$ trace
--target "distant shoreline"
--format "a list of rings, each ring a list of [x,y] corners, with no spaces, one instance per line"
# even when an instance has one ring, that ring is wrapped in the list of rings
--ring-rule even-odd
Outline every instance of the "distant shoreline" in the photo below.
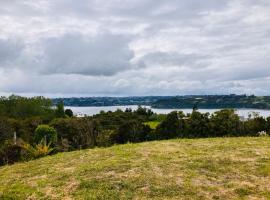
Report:
[[[92,115],[98,114],[102,111],[107,112],[111,111],[112,112],[119,110],[125,111],[127,108],[131,108],[132,110],[136,110],[138,106],[136,105],[127,105],[125,106],[79,106],[81,107],[75,106],[66,106],[66,108],[71,109],[74,113],[75,115],[82,116],[94,116]],[[234,109],[238,115],[244,117],[246,120],[252,112],[258,113],[261,116],[265,117],[269,117],[270,115],[270,110],[268,109],[252,109],[254,108],[249,109],[245,108],[246,109],[239,108],[241,109]],[[181,111],[187,114],[192,112],[192,108],[185,108],[175,109],[177,108],[171,109],[167,109],[151,108],[150,106],[146,106],[142,105],[142,107],[145,107],[152,110],[154,113],[159,114],[167,114],[173,111]],[[222,110],[220,109],[200,109],[199,107],[198,111],[203,113],[207,113],[207,112],[211,114],[217,111]]]
[[[191,108],[207,109],[253,109],[270,110],[270,96],[238,95],[202,95],[198,96],[192,95],[186,96],[148,96],[126,97],[85,97],[79,98],[75,97],[71,98],[56,98],[52,100],[55,105],[60,102],[63,102],[65,106],[88,107],[120,106],[135,106],[140,105],[145,106],[149,106],[156,109],[193,109]]]
[[[124,106],[128,108],[130,106],[140,106],[144,107],[147,106],[151,108],[152,109],[183,109],[194,109],[191,107],[160,107],[155,107],[147,105],[140,105],[135,104],[131,105],[109,105],[101,106],[103,105],[97,106],[92,105],[86,106],[70,105],[66,105],[64,106],[71,107],[83,107],[81,108],[91,107],[95,108],[96,107],[115,107]],[[234,109],[239,110],[237,109],[246,110],[252,109],[259,110],[269,110],[270,112],[270,108],[263,108],[247,107],[237,107],[233,108],[227,107],[200,107],[197,109],[201,110],[199,109]]]

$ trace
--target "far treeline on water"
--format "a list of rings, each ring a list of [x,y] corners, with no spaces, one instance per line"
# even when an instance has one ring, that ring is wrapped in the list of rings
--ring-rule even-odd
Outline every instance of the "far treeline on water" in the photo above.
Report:
[[[240,109],[241,108],[266,109],[270,109],[270,96],[239,95],[230,94],[232,95],[198,95],[176,96],[154,96],[120,97],[96,97],[74,98],[59,98],[53,99],[54,105],[62,101],[67,106],[112,106],[135,105],[141,105],[150,106],[154,108],[175,109],[185,109],[192,108],[195,106],[201,109],[211,109],[236,108]]]
[[[233,109],[224,109],[211,114],[198,112],[195,105],[192,113],[188,114],[174,111],[166,115],[153,113],[151,109],[144,108],[139,106],[136,110],[127,109],[124,111],[118,110],[114,112],[101,112],[98,114],[90,117],[79,117],[73,116],[72,110],[64,108],[64,104],[60,101],[54,106],[52,100],[42,97],[27,98],[13,95],[13,96],[0,98],[0,165],[9,164],[20,161],[26,161],[61,152],[77,150],[99,146],[104,147],[110,146],[115,144],[134,143],[155,140],[160,140],[176,138],[194,138],[244,136],[268,136],[270,132],[270,117],[264,118],[255,114],[251,116],[246,120],[242,121]]]

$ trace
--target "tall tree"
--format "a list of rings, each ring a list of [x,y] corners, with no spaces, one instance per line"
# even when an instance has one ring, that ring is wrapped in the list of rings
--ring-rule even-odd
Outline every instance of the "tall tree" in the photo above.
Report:
[[[60,102],[59,104],[58,102],[55,112],[56,117],[60,118],[65,117],[64,103],[62,102]]]

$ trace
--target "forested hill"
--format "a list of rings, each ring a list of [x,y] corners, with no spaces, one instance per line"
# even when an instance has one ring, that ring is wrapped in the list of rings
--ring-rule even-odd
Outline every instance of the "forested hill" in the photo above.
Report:
[[[247,108],[266,109],[270,109],[270,96],[258,96],[250,95],[252,96],[242,95],[218,95],[220,96],[214,95],[212,95],[207,96],[179,96],[173,97],[166,99],[162,99],[158,100],[152,104],[152,107],[157,108],[194,108],[194,107],[206,109],[213,108]]]
[[[62,101],[63,101],[66,106],[111,106],[134,105],[146,105],[151,106],[154,108],[195,108],[193,107],[202,108],[245,108],[266,109],[270,109],[270,96],[238,95],[189,95],[185,96],[148,96],[126,97],[95,97],[73,98],[59,98],[53,99],[54,105]]]
[[[135,96],[133,97],[86,97],[74,98],[76,97],[68,98],[58,98],[52,99],[55,105],[60,102],[64,102],[65,106],[114,106],[135,105],[146,105],[151,106],[151,105],[159,100],[164,100],[172,98],[169,96]]]

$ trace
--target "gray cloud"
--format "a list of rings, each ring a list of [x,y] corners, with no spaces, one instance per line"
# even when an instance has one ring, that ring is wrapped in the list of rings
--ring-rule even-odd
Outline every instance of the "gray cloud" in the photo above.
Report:
[[[202,55],[192,54],[180,54],[176,52],[161,52],[157,51],[157,52],[150,53],[143,56],[139,62],[144,66],[155,66],[159,65],[164,66],[176,66],[181,67],[198,68],[202,68],[207,67],[210,63],[206,60],[209,59],[209,56],[201,54]]]
[[[134,55],[133,51],[128,46],[129,41],[127,38],[115,35],[105,34],[98,35],[95,37],[89,38],[79,34],[69,34],[55,38],[49,38],[44,41],[44,52],[40,59],[40,66],[42,66],[41,72],[48,74],[60,73],[61,74],[77,74],[92,75],[96,76],[101,75],[113,75],[118,72],[127,70],[131,68],[130,61]]]
[[[49,1],[39,0],[6,0],[0,2],[0,27],[5,27],[0,30],[0,76],[2,77],[0,85],[0,93],[36,93],[56,95],[67,95],[71,94],[86,95],[154,95],[189,94],[242,93],[269,94],[270,74],[269,60],[270,48],[270,4],[268,0],[204,0],[173,0],[169,1],[161,0],[113,0],[107,1],[85,0],[79,1],[67,0]]]
[[[24,48],[24,44],[20,41],[15,39],[0,39],[0,67],[6,67],[6,65],[10,64],[19,57],[22,52]]]

